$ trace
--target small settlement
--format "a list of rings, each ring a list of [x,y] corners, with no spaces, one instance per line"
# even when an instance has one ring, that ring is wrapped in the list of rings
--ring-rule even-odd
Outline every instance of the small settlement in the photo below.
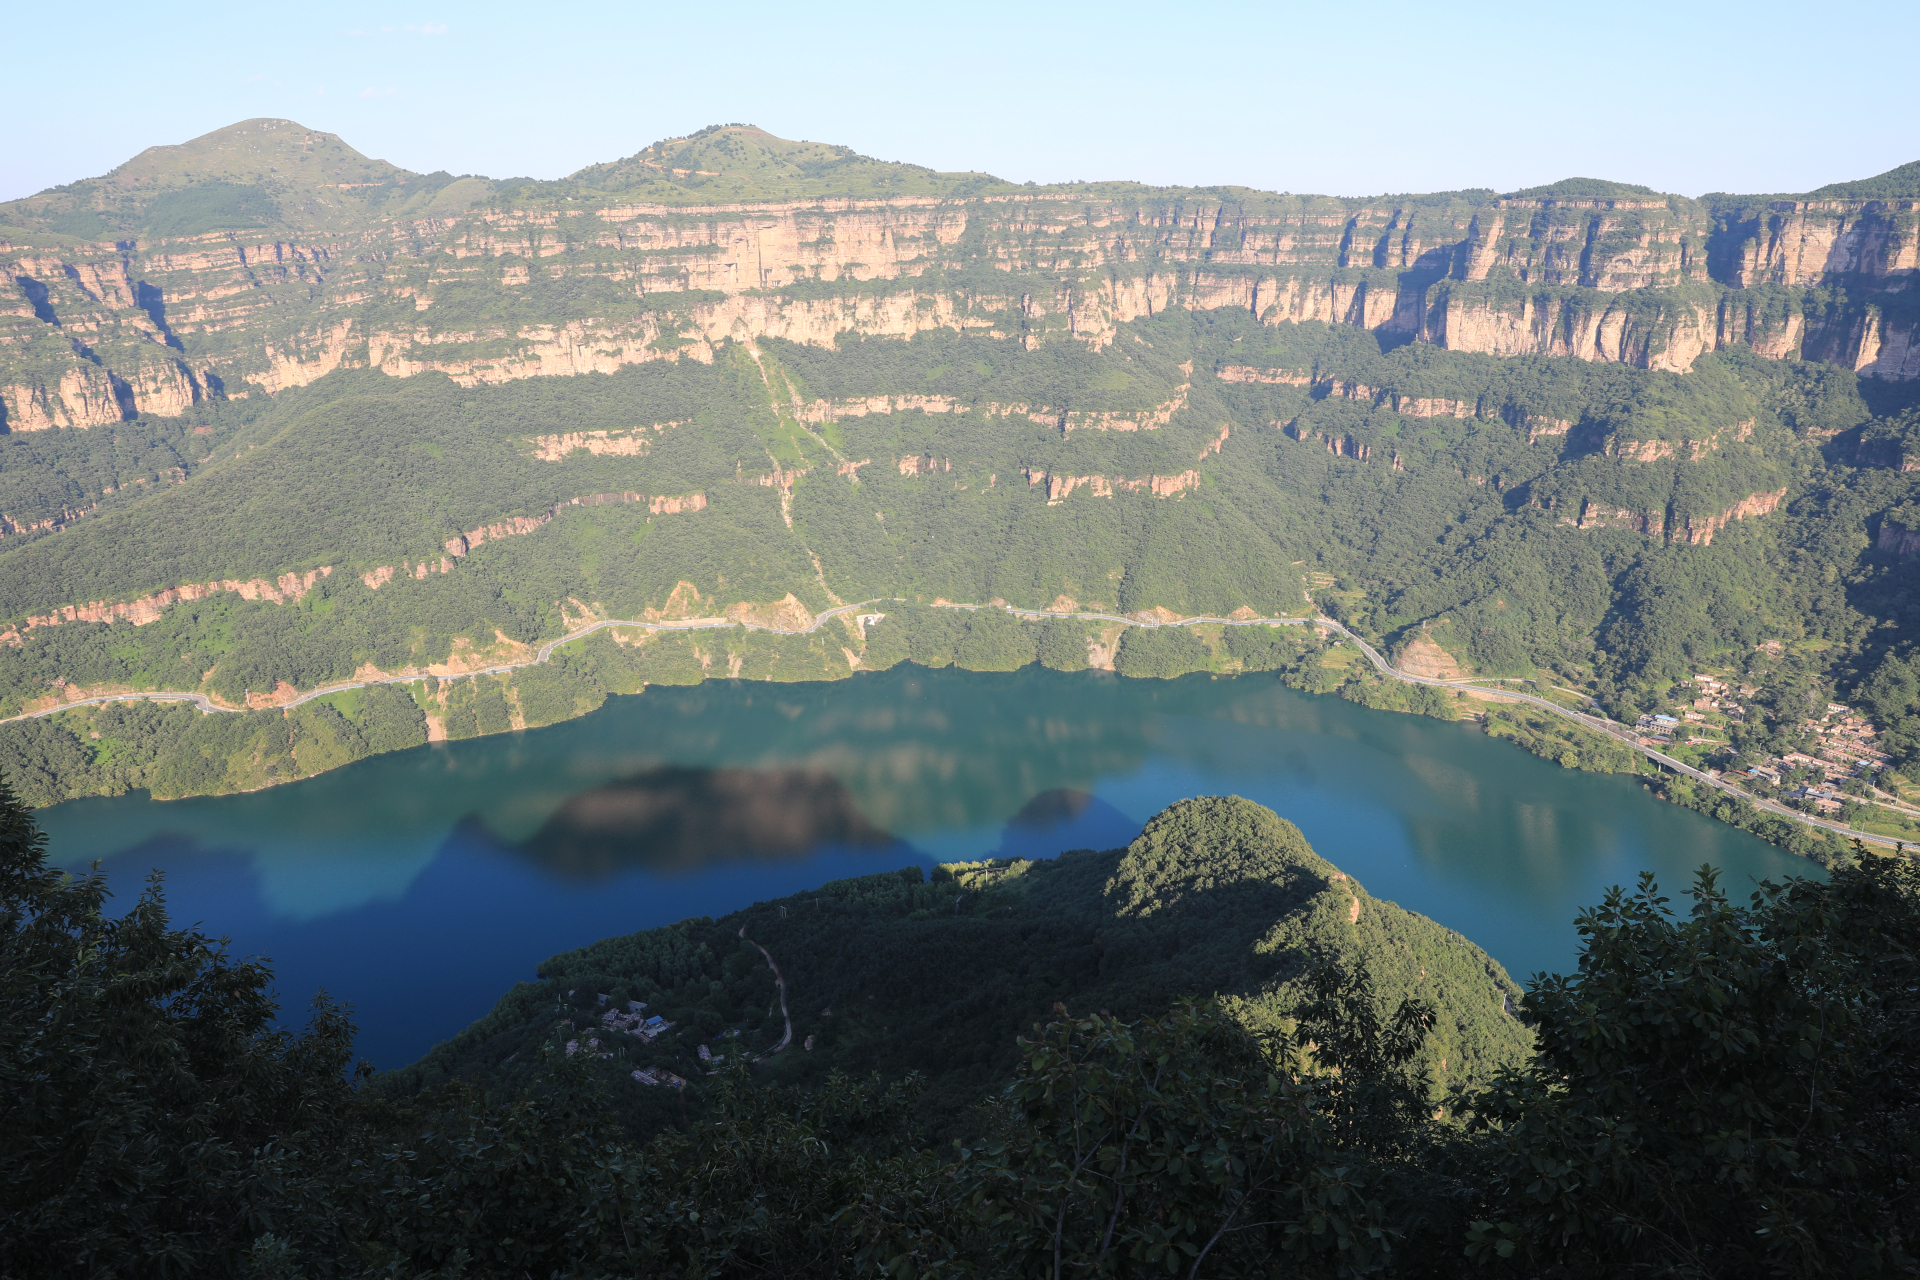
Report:
[[[1882,800],[1878,785],[1890,759],[1878,745],[1878,729],[1848,706],[1827,703],[1820,714],[1807,718],[1799,727],[1806,750],[1790,751],[1726,770],[1708,769],[1709,773],[1790,802],[1807,812],[1838,814],[1848,802]],[[1755,686],[1700,672],[1691,677],[1692,698],[1681,707],[1681,715],[1642,715],[1634,727],[1640,744],[1670,753],[1678,745],[1713,748],[1728,746],[1728,725],[1746,717],[1746,702],[1760,692]]]
[[[659,1016],[648,1016],[645,1002],[627,1001],[625,1008],[608,1007],[601,1016],[601,1024],[607,1034],[633,1037],[646,1045],[676,1025]],[[643,1085],[668,1085],[683,1088],[687,1081],[662,1067],[646,1067],[631,1071],[631,1077]],[[602,1041],[597,1037],[589,1037],[584,1044],[584,1050],[592,1054],[602,1049]],[[565,1053],[570,1056],[582,1051],[582,1042],[576,1038],[565,1042]],[[611,996],[603,993],[598,995],[599,1004],[608,1005]],[[707,1057],[707,1049],[702,1045],[701,1054],[703,1059]]]

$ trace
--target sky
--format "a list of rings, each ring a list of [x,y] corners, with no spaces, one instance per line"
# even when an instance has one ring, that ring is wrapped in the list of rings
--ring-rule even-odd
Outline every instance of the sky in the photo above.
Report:
[[[844,144],[873,157],[1041,182],[1106,179],[1355,195],[1487,187],[1506,191],[1580,175],[1680,191],[1791,192],[1881,172],[1920,157],[1908,62],[1920,40],[1920,4],[1867,0],[1832,12],[1770,1],[1527,5],[1455,2],[1297,3],[960,3],[666,4],[322,3],[153,5],[106,0],[78,20],[59,5],[24,6],[7,20],[11,58],[0,91],[8,127],[0,147],[0,200],[104,172],[150,145],[182,142],[244,118],[281,117],[336,134],[364,153],[413,170],[554,178],[713,123],[750,122],[781,136]]]

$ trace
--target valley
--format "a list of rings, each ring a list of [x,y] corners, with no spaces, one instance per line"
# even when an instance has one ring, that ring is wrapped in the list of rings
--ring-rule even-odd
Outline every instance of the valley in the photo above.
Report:
[[[1723,815],[1759,830],[1785,808],[1835,815],[1881,841],[1905,838],[1907,767],[1920,768],[1920,683],[1910,645],[1914,312],[1920,169],[1795,195],[1679,197],[1586,178],[1524,192],[1463,191],[1375,201],[1102,183],[1039,189],[875,160],[723,126],[546,184],[405,172],[295,123],[246,122],[0,209],[15,303],[0,337],[0,717],[0,764],[35,804],[143,788],[158,796],[214,795],[306,777],[383,750],[552,724],[649,686],[712,679],[831,680],[896,664],[1115,670],[1124,677],[1282,670],[1295,687],[1457,718],[1578,767],[1628,769],[1652,749],[1748,794]],[[1753,689],[1709,743],[1641,737],[1625,755],[1573,720],[1550,731],[1479,699],[1431,698],[1312,642],[1203,621],[1321,617],[1398,669],[1591,701],[1617,726],[1679,714],[1700,674]],[[1812,751],[1826,704],[1854,707],[1875,748],[1843,783],[1777,772]],[[182,693],[241,715],[99,700]],[[1717,812],[1724,799],[1677,776],[1670,797]]]
[[[406,1065],[478,1019],[547,958],[592,942],[810,892],[825,882],[947,864],[1046,859],[1071,848],[1119,849],[1160,809],[1196,794],[1237,794],[1287,816],[1322,855],[1374,894],[1481,944],[1515,978],[1572,964],[1576,911],[1642,868],[1679,884],[1703,858],[1739,881],[1822,870],[1752,834],[1647,795],[1641,777],[1560,767],[1459,722],[1381,710],[1257,677],[1147,679],[1030,667],[986,673],[905,663],[834,682],[705,681],[613,696],[592,714],[524,732],[476,736],[382,754],[260,790],[159,802],[136,793],[78,800],[39,811],[57,865],[79,871],[98,859],[122,899],[158,867],[178,918],[217,920],[238,953],[272,955],[288,1008],[320,986],[354,1006],[360,1052],[384,1070]],[[790,985],[797,1046],[818,1030],[812,963],[799,966],[756,927],[748,935],[771,949]]]
[[[5,80],[14,119],[0,174],[0,1276],[74,1280],[1557,1280],[1920,1275],[1920,183],[1902,77],[1834,73],[1920,37],[1910,5],[1806,16],[1715,5],[1606,12],[1406,4],[1365,25],[1337,5],[1241,5],[1194,14],[1157,8],[650,7],[22,11]],[[1380,92],[1375,45],[1424,75]]]

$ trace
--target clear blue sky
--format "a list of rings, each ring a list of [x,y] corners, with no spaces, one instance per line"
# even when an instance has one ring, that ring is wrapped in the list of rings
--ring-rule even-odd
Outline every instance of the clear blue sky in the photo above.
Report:
[[[1667,191],[1793,191],[1880,172],[1920,157],[1913,88],[1920,4],[1869,0],[1835,9],[1772,0],[1529,5],[1481,3],[1044,3],[566,3],[241,4],[218,0],[179,7],[114,0],[78,11],[50,3],[19,7],[8,20],[0,200],[105,171],[150,144],[179,142],[244,118],[274,115],[338,134],[363,152],[415,170],[552,178],[714,122],[747,121],[784,136],[841,143],[873,156],[1036,181],[1109,178],[1350,194],[1487,186],[1507,190],[1575,175],[1639,182]]]

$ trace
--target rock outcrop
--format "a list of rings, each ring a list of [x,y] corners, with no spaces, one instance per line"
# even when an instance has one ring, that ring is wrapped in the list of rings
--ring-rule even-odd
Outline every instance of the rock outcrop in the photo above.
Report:
[[[569,507],[640,504],[647,505],[650,514],[675,514],[705,509],[707,502],[704,493],[674,496],[649,496],[631,492],[591,494],[570,499],[533,516],[516,516],[470,530],[447,539],[444,545],[448,556],[460,558],[488,542],[535,532]]]
[[[95,601],[80,605],[66,605],[48,614],[28,617],[24,625],[26,629],[72,622],[108,622],[127,621],[139,626],[158,621],[167,607],[177,602],[199,600],[224,592],[231,592],[246,600],[267,600],[277,604],[300,600],[321,579],[332,575],[333,567],[327,566],[300,574],[288,572],[275,579],[227,580],[181,585],[130,601]]]
[[[1095,497],[1112,498],[1118,493],[1145,493],[1161,500],[1200,487],[1201,477],[1199,471],[1190,469],[1173,476],[1151,475],[1135,479],[1100,475],[1058,475],[1042,470],[1029,470],[1024,473],[1030,485],[1045,485],[1048,506],[1061,504],[1076,489],[1084,487]]]
[[[1881,524],[1875,543],[1876,549],[1903,557],[1920,555],[1920,529],[1910,529],[1892,519]]]
[[[533,448],[532,456],[539,460],[557,462],[563,460],[576,451],[583,451],[594,456],[643,456],[654,443],[649,431],[655,435],[684,423],[675,421],[652,424],[650,428],[637,427],[627,430],[593,430],[540,435],[529,438]]]
[[[1577,517],[1564,517],[1561,522],[1585,530],[1608,529],[1629,529],[1644,535],[1699,546],[1709,545],[1717,532],[1735,521],[1769,514],[1778,508],[1788,491],[1784,488],[1752,494],[1720,513],[1679,515],[1669,510],[1634,510],[1585,501]]]
[[[237,594],[244,599],[286,603],[298,601],[321,579],[332,576],[334,566],[325,566],[300,574],[288,572],[275,579],[228,580],[183,584],[128,601],[98,601],[61,607],[46,614],[27,617],[23,629],[74,622],[130,622],[138,627],[158,620],[169,606],[177,602],[199,600],[224,591]],[[536,532],[568,507],[644,504],[651,515],[688,513],[706,509],[705,493],[651,496],[625,492],[592,494],[570,499],[537,515],[507,517],[445,540],[445,555],[433,560],[378,566],[357,575],[369,590],[377,590],[398,578],[424,579],[430,574],[451,572],[456,562],[488,542]],[[0,634],[0,644],[17,640],[17,630]]]

